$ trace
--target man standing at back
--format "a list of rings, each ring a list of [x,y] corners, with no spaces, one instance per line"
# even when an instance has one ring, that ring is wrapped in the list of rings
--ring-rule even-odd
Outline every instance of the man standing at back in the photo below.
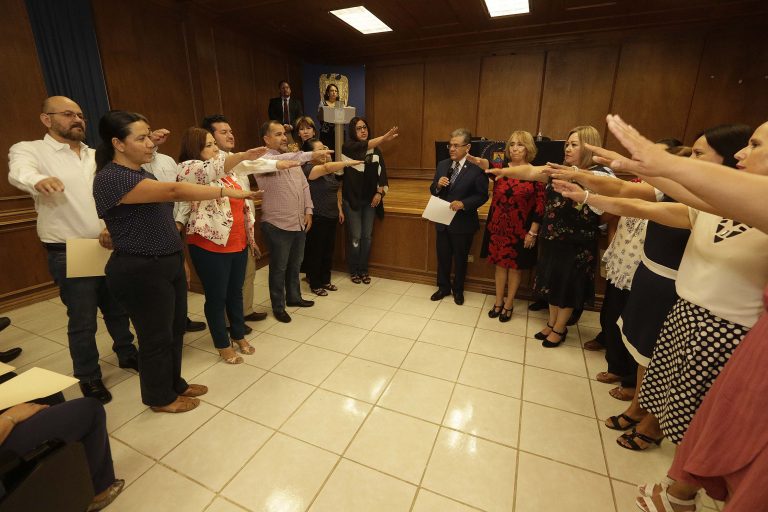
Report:
[[[67,308],[68,320],[68,341],[75,377],[79,379],[83,395],[96,398],[105,404],[113,398],[103,384],[95,336],[97,329],[97,308],[101,310],[107,328],[114,342],[113,349],[117,354],[120,367],[138,370],[138,356],[129,327],[128,317],[109,292],[104,277],[67,278],[66,269],[66,241],[70,239],[108,239],[108,233],[97,215],[92,189],[95,172],[95,151],[84,144],[86,122],[79,104],[64,96],[54,96],[44,100],[40,117],[48,132],[42,140],[20,142],[12,146],[9,153],[9,183],[33,196],[37,213],[37,232],[47,251],[49,270],[59,288],[61,300]]]
[[[448,146],[450,158],[439,162],[430,190],[432,194],[450,202],[450,208],[456,213],[450,225],[436,224],[437,279],[438,290],[431,296],[431,300],[437,301],[453,293],[454,302],[458,305],[464,304],[464,284],[468,257],[475,232],[479,229],[478,208],[488,200],[488,178],[481,168],[465,160],[471,146],[471,132],[465,128],[452,131]],[[454,267],[454,279],[452,284],[450,278],[452,263]]]
[[[280,96],[276,98],[271,98],[269,103],[268,110],[269,119],[281,122],[288,138],[292,137],[293,126],[298,118],[304,115],[301,101],[291,97],[291,89],[290,85],[287,81],[283,80],[279,83]]]
[[[235,147],[235,138],[234,133],[226,117],[220,114],[215,114],[204,118],[200,126],[212,134],[218,148],[226,153],[232,153]],[[251,322],[264,320],[268,315],[264,312],[254,312],[254,284],[256,268],[255,258],[260,255],[250,254],[247,260],[245,277],[242,290],[244,321]],[[245,190],[250,190],[250,174],[239,178],[239,185]],[[247,199],[251,210],[255,212],[253,200]],[[252,329],[246,325],[246,335]]]

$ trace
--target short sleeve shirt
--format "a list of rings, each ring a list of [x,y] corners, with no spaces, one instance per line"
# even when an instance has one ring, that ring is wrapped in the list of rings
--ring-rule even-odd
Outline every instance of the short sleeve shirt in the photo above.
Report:
[[[327,174],[313,180],[309,180],[309,175],[316,164],[309,162],[302,165],[302,170],[307,178],[314,207],[313,212],[313,216],[320,216],[330,218],[338,218],[338,209],[337,192],[341,185],[339,179],[333,174]]]
[[[99,171],[94,178],[93,191],[98,216],[103,219],[111,236],[114,250],[122,253],[149,256],[161,256],[181,251],[182,247],[181,239],[173,218],[173,203],[119,204],[123,197],[145,179],[157,180],[153,175],[143,170],[135,171],[129,168],[111,162]]]

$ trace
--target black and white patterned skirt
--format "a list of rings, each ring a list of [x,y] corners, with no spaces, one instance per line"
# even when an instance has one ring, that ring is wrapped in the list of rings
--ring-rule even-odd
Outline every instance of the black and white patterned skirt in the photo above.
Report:
[[[738,345],[749,329],[716,316],[706,309],[693,304],[683,299],[678,299],[665,321],[641,386],[639,403],[657,418],[666,437],[676,444],[680,442],[705,395]]]

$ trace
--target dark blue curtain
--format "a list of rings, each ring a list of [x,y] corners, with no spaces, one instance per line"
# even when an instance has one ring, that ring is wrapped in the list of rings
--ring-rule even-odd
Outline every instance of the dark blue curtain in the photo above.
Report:
[[[87,119],[86,132],[88,146],[95,147],[98,142],[98,120],[109,108],[109,104],[99,53],[91,9],[90,0],[26,0],[26,5],[48,94],[67,96],[79,104]]]

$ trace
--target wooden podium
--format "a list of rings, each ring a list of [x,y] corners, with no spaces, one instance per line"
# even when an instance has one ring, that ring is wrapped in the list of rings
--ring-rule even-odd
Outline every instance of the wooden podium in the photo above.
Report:
[[[356,113],[355,107],[343,106],[337,101],[338,107],[323,106],[323,121],[329,123],[334,123],[335,127],[335,151],[334,155],[335,161],[341,161],[342,149],[344,138],[344,129],[349,123]]]

